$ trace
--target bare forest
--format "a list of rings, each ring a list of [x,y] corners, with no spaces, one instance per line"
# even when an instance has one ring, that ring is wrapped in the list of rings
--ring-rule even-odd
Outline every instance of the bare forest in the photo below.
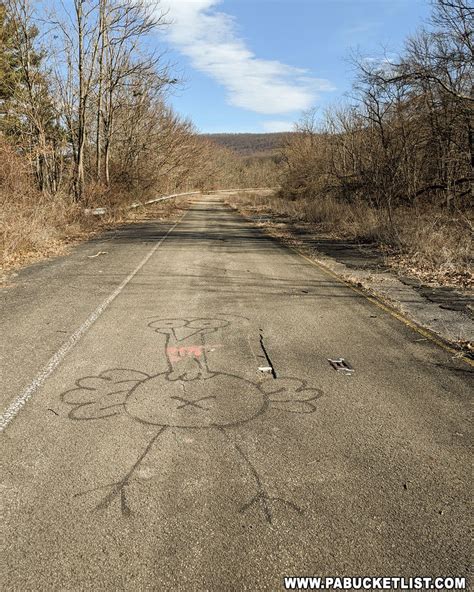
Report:
[[[236,158],[197,133],[192,123],[180,117],[169,106],[168,95],[180,84],[163,54],[151,49],[150,37],[167,29],[167,17],[158,4],[144,0],[74,0],[67,4],[50,2],[45,14],[33,0],[5,0],[0,3],[0,187],[3,262],[7,265],[57,251],[65,240],[93,229],[99,223],[86,214],[88,209],[107,206],[107,223],[122,219],[128,204],[167,193],[217,187],[222,181],[223,171],[232,170],[231,183],[246,184],[245,172]]]
[[[107,205],[108,223],[121,221],[128,205],[159,195],[181,191],[247,187],[280,187],[274,197],[261,197],[260,205],[340,237],[347,237],[380,245],[400,268],[424,273],[438,281],[466,284],[472,281],[472,237],[474,142],[473,102],[474,13],[469,0],[434,0],[431,21],[407,42],[399,58],[371,59],[353,56],[356,73],[351,97],[323,114],[312,109],[296,124],[293,134],[199,134],[191,122],[182,118],[169,106],[169,95],[181,85],[165,54],[151,49],[150,37],[166,30],[168,17],[158,4],[143,0],[73,0],[67,4],[51,2],[46,13],[32,0],[1,0],[0,5],[0,193],[2,216],[2,252],[7,266],[35,254],[54,252],[68,238],[94,229],[98,222],[85,214],[91,208]]]
[[[347,103],[329,110],[322,119],[316,111],[308,112],[297,125],[297,133],[291,136],[285,148],[280,194],[270,205],[273,209],[311,223],[337,235],[379,243],[401,268],[417,271],[442,282],[472,283],[472,265],[474,130],[473,66],[474,62],[474,9],[468,0],[435,0],[432,17],[426,28],[407,40],[403,54],[398,59],[370,60],[354,57],[356,73],[352,96]]]

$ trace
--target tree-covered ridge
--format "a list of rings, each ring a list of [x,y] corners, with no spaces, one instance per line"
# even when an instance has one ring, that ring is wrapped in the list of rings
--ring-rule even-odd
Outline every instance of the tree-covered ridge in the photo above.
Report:
[[[232,150],[237,153],[244,156],[265,155],[273,155],[283,148],[291,135],[291,132],[283,133],[229,133],[207,134],[205,136],[216,144]]]

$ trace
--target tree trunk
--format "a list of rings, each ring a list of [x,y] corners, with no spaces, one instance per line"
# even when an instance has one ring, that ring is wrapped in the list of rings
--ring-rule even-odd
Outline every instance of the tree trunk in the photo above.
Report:
[[[76,0],[77,29],[78,39],[78,75],[79,99],[78,120],[77,143],[76,167],[74,183],[75,187],[75,197],[78,202],[82,197],[84,185],[84,162],[85,130],[85,111],[86,104],[84,84],[84,49],[83,15],[82,4],[83,0]]]
[[[100,0],[99,32],[100,38],[99,64],[98,81],[97,113],[96,114],[96,179],[99,183],[101,179],[101,172],[102,140],[101,128],[102,118],[101,114],[102,110],[103,76],[103,66],[105,43],[105,0]]]

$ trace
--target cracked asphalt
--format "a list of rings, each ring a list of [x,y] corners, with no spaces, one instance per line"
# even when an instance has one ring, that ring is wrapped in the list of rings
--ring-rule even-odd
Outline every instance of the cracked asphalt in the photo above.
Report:
[[[284,575],[467,576],[470,563],[471,433],[469,418],[472,369],[345,285],[250,225],[215,197],[202,196],[176,226],[155,222],[138,223],[78,247],[68,256],[29,267],[16,276],[14,285],[2,291],[2,406],[5,429],[2,435],[3,509],[2,589],[7,590],[270,590],[281,590]],[[327,360],[342,357],[355,369],[352,375],[339,374]],[[108,254],[89,258],[101,250]]]

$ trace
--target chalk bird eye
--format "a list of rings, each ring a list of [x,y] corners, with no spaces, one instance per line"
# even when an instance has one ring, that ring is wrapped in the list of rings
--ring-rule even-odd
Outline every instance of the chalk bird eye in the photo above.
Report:
[[[165,330],[169,330],[179,328],[186,326],[187,321],[182,319],[160,319],[149,323],[148,327],[155,329],[156,331]]]

